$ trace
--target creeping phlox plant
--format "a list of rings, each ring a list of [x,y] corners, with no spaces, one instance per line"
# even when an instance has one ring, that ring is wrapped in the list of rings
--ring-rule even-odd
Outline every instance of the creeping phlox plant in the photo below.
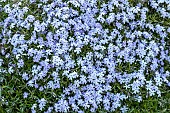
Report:
[[[1,0],[0,5],[0,47],[1,51],[0,62],[0,67],[2,90],[2,107],[5,109],[11,102],[6,99],[11,96],[15,97],[17,93],[21,93],[23,101],[32,103],[22,109],[26,109],[33,113],[38,112],[50,113],[53,112],[76,112],[80,113],[89,112],[99,112],[101,109],[106,112],[122,111],[123,113],[129,110],[128,102],[135,102],[139,103],[148,98],[153,97],[161,97],[161,87],[166,87],[170,86],[170,37],[170,29],[168,21],[170,22],[170,0],[142,0],[137,3],[133,4],[128,0],[42,0],[16,1]],[[10,88],[8,93],[5,93],[6,84],[15,78],[14,92],[10,96]],[[154,18],[161,18],[162,22],[153,18],[153,13],[156,15]],[[24,106],[15,106],[19,109]],[[21,80],[20,84],[16,83]],[[18,92],[20,88],[22,91]]]

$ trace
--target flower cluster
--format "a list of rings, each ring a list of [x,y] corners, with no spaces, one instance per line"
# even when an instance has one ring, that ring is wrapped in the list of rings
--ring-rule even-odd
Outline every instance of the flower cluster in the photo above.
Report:
[[[7,55],[3,49],[0,53],[7,58],[12,59],[8,66],[9,70],[0,70],[3,73],[18,73],[26,83],[28,87],[35,88],[39,92],[52,91],[60,89],[61,93],[60,95],[56,92],[52,92],[54,96],[53,102],[49,101],[42,97],[33,104],[31,109],[33,113],[37,110],[45,110],[44,113],[57,112],[63,112],[74,111],[79,113],[83,113],[85,109],[95,113],[101,106],[104,110],[112,112],[118,109],[124,113],[129,109],[125,102],[132,99],[138,102],[142,102],[141,89],[146,89],[146,96],[161,96],[161,91],[158,89],[164,84],[170,84],[169,79],[169,68],[163,68],[170,64],[169,45],[170,43],[165,41],[169,40],[170,28],[161,24],[163,23],[151,23],[148,18],[152,10],[156,10],[161,17],[169,19],[170,17],[170,4],[169,0],[151,0],[147,2],[151,8],[146,7],[141,2],[134,6],[131,5],[128,0],[111,0],[107,2],[101,2],[97,0],[69,0],[64,2],[63,0],[41,0],[37,3],[36,0],[29,0],[26,6],[23,2],[15,3],[13,5],[7,4],[0,6],[0,8],[7,16],[0,23],[1,31],[0,38],[1,44],[6,45],[10,47],[11,53]],[[26,100],[30,93],[24,92],[23,96]],[[3,66],[3,59],[0,59],[0,66]],[[35,7],[33,13],[30,7]],[[5,0],[1,2],[6,3]]]

